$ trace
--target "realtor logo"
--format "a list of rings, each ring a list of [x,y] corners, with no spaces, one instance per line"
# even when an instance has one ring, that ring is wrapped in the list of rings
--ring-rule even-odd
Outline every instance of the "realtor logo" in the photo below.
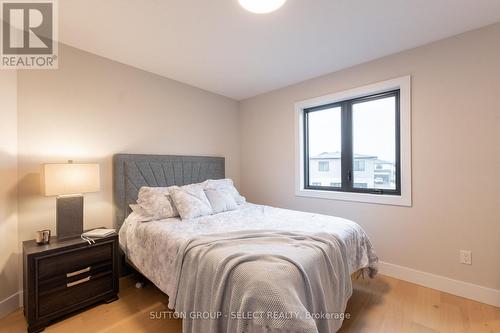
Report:
[[[57,55],[57,31],[56,2],[53,0],[33,1],[13,0],[0,0],[1,10],[2,28],[1,39],[1,67],[15,69],[57,69],[58,62]]]

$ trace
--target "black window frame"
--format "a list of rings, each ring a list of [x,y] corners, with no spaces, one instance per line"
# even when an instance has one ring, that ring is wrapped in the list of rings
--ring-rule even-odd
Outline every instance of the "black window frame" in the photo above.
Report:
[[[304,190],[314,190],[340,192],[355,193],[365,193],[383,195],[401,195],[401,130],[400,99],[401,91],[398,89],[381,93],[373,94],[318,106],[303,109],[303,114],[304,174]],[[354,104],[386,98],[395,96],[395,138],[396,150],[395,154],[396,158],[395,175],[396,189],[359,188],[354,187],[353,152],[353,138],[352,107]],[[315,186],[309,185],[309,132],[308,115],[312,112],[339,107],[341,110],[341,187],[323,186]]]

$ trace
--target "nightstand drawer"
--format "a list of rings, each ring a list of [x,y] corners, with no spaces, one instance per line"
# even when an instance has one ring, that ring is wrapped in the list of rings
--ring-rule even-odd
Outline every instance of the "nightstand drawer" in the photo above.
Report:
[[[54,314],[60,311],[64,311],[67,307],[79,305],[77,304],[90,301],[94,298],[101,297],[107,293],[113,293],[113,276],[112,271],[107,271],[94,276],[89,275],[80,279],[67,283],[65,287],[56,289],[54,292],[40,294],[38,300],[39,304],[38,311],[38,317],[42,317]]]
[[[39,280],[38,287],[38,291],[39,295],[50,293],[52,293],[57,290],[65,289],[68,283],[73,283],[89,276],[99,276],[106,272],[110,273],[113,269],[113,263],[110,259],[110,261],[101,262],[73,272],[62,274],[52,277],[41,280]]]
[[[85,248],[70,251],[45,258],[41,258],[38,262],[38,279],[41,280],[60,275],[71,277],[67,275],[77,275],[81,270],[90,269],[94,265],[106,261],[112,261],[113,257],[113,243],[104,243]]]

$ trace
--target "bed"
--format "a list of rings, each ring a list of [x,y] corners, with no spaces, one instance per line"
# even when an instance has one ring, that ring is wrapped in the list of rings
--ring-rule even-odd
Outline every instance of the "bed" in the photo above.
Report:
[[[121,154],[114,157],[114,198],[116,209],[116,225],[119,230],[120,244],[128,262],[169,297],[169,305],[183,321],[183,332],[336,332],[342,324],[347,302],[352,293],[351,275],[356,272],[371,278],[377,273],[377,257],[370,241],[360,226],[352,221],[336,217],[295,211],[248,203],[242,204],[235,210],[185,221],[175,218],[142,223],[128,206],[136,202],[139,189],[143,186],[158,187],[196,183],[209,179],[221,179],[225,177],[224,158],[208,157]]]

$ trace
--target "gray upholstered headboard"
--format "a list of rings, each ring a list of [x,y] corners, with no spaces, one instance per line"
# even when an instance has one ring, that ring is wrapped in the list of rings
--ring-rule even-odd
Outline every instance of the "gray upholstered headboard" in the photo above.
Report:
[[[225,159],[221,157],[183,156],[161,155],[118,154],[113,157],[113,177],[114,199],[116,214],[115,227],[118,229],[131,211],[129,205],[135,203],[138,197],[139,190],[142,186],[161,187],[176,185],[180,186],[193,183],[201,182],[208,179],[221,179],[225,177]]]

